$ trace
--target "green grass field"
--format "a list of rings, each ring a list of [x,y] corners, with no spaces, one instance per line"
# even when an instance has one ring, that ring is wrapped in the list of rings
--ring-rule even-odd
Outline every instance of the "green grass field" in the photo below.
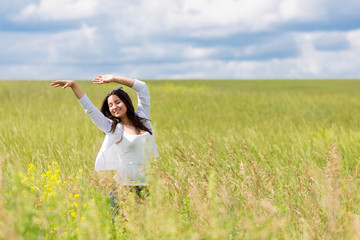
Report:
[[[120,213],[112,224],[109,197],[111,176],[93,173],[94,161],[104,136],[86,115],[70,89],[54,89],[49,86],[50,82],[32,81],[0,81],[0,239],[360,239],[360,168],[360,80],[303,80],[289,81],[271,80],[265,81],[147,81],[150,91],[152,103],[151,115],[160,157],[152,162],[150,181],[151,196],[145,201],[140,201],[132,194],[126,192],[120,203]],[[96,86],[89,82],[77,82],[95,105],[99,107],[104,97],[115,85]],[[126,89],[134,97],[136,93]]]

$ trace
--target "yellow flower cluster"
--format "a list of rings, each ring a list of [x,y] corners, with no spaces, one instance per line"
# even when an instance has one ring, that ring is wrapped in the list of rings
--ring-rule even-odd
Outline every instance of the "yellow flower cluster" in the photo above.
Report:
[[[22,172],[19,172],[19,177],[22,178],[21,181],[22,184],[30,188],[32,190],[30,191],[35,191],[36,189],[35,185],[40,183],[39,179],[35,179],[34,171],[36,168],[34,164],[29,164],[29,167],[25,176],[24,177]]]
[[[21,173],[20,171],[19,175],[21,179],[21,183],[32,193],[35,194],[39,201],[38,207],[43,207],[47,209],[51,208],[51,206],[56,206],[56,204],[61,204],[67,211],[60,213],[67,217],[76,220],[84,221],[86,219],[81,216],[80,212],[81,198],[80,191],[74,181],[77,182],[80,178],[79,176],[75,176],[75,179],[69,176],[64,176],[59,168],[57,162],[51,162],[53,163],[46,168],[40,176],[40,178],[38,177],[39,173],[36,166],[33,164],[29,164],[26,174]],[[81,177],[82,170],[78,171]],[[86,210],[86,206],[81,206],[84,207]]]
[[[30,163],[27,172],[24,177],[20,171],[19,176],[22,177],[21,183],[25,186],[29,188],[31,192],[36,193],[41,196],[40,197],[39,201],[48,203],[55,195],[56,191],[62,191],[64,186],[66,182],[62,180],[61,170],[57,168],[58,164],[57,162],[52,162],[52,164],[48,166],[46,172],[42,174],[40,178],[37,177],[38,172],[37,171],[37,167],[33,164]]]

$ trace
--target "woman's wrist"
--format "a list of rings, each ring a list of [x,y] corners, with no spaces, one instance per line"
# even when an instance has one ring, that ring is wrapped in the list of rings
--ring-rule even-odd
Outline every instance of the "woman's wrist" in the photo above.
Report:
[[[123,84],[123,82],[124,78],[120,76],[115,76],[114,74],[113,78],[113,82],[120,83],[118,84]]]
[[[80,99],[85,95],[74,81],[71,87],[73,91],[77,98],[78,99]]]
[[[71,81],[71,87],[72,89],[78,87],[75,81]]]
[[[118,76],[114,76],[115,81],[114,82],[124,85],[131,88],[134,85],[135,81],[134,79],[125,77]]]

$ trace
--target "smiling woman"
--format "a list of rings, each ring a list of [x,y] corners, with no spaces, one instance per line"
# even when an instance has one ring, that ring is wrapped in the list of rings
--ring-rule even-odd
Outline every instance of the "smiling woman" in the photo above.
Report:
[[[95,166],[95,171],[112,170],[118,171],[114,178],[117,186],[130,186],[130,190],[134,189],[139,194],[147,185],[146,175],[148,171],[150,159],[158,156],[152,125],[150,121],[150,98],[147,86],[144,82],[134,79],[109,75],[103,75],[93,79],[93,84],[104,84],[114,82],[130,87],[136,91],[138,95],[138,105],[136,113],[131,99],[127,93],[120,87],[113,90],[106,96],[101,107],[101,111],[95,107],[74,81],[70,80],[60,80],[52,82],[51,86],[64,88],[71,87],[74,93],[87,114],[101,131],[105,133],[105,139],[96,159]]]

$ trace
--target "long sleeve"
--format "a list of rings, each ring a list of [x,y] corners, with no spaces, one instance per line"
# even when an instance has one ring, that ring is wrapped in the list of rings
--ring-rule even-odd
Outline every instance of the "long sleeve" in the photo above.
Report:
[[[100,110],[96,108],[86,95],[85,95],[80,99],[78,100],[81,105],[85,111],[86,113],[92,120],[95,124],[101,131],[105,133],[109,133],[110,132],[112,123],[110,119],[106,118]]]
[[[133,89],[137,92],[138,100],[137,115],[148,120],[150,119],[150,95],[146,83],[139,80],[135,79],[135,82],[132,88]]]
[[[133,89],[137,92],[138,98],[138,105],[136,114],[140,117],[141,117],[147,120],[144,123],[150,130],[153,134],[153,127],[151,122],[150,121],[150,95],[146,83],[139,80],[135,79],[135,82],[132,88]],[[154,155],[155,158],[159,157],[159,154],[157,148],[155,139],[154,138],[153,148],[155,156]]]

